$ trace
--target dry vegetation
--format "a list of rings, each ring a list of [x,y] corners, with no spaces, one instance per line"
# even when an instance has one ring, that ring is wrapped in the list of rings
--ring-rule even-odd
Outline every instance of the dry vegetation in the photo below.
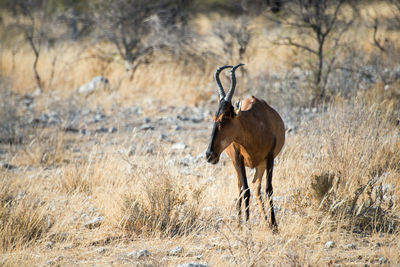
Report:
[[[291,47],[273,46],[272,41],[279,30],[259,18],[252,21],[253,36],[244,57],[248,73],[239,73],[237,99],[251,93],[264,98],[281,112],[288,129],[285,147],[275,163],[273,182],[279,233],[274,234],[264,226],[253,198],[251,202],[251,221],[239,229],[236,224],[235,198],[237,194],[236,180],[230,161],[224,156],[218,166],[207,164],[203,158],[209,135],[211,113],[215,107],[215,86],[212,76],[216,67],[236,58],[210,58],[203,66],[175,60],[173,55],[159,53],[151,64],[141,65],[132,77],[108,43],[93,44],[82,42],[63,44],[43,50],[37,67],[44,84],[42,93],[36,94],[35,79],[32,70],[33,55],[29,48],[24,47],[16,52],[6,46],[0,48],[1,95],[0,102],[0,265],[9,266],[41,265],[82,266],[136,265],[141,266],[175,266],[180,263],[201,262],[210,266],[244,266],[395,265],[400,263],[400,79],[387,74],[400,66],[392,60],[400,51],[392,30],[383,28],[380,34],[392,40],[391,54],[381,52],[371,43],[372,29],[368,27],[370,10],[379,11],[382,4],[372,4],[344,38],[358,44],[347,49],[339,60],[349,68],[368,65],[375,69],[377,79],[365,82],[368,68],[347,74],[338,70],[331,74],[329,102],[314,107],[309,105],[312,93],[297,62],[311,59]],[[210,31],[212,23],[221,18],[215,14],[211,17],[199,16],[196,21],[198,30],[207,41],[198,44],[220,53],[216,39]],[[110,88],[85,96],[76,93],[77,88],[99,74],[109,78]],[[198,110],[208,115],[199,122],[168,120]],[[57,122],[44,124],[34,120],[56,112]],[[140,258],[128,253],[148,248],[151,256]],[[100,111],[105,117],[94,123],[86,116]],[[103,133],[97,129],[102,125],[116,127],[117,132]],[[167,254],[178,245],[185,250],[178,257]],[[89,220],[103,217],[102,225],[84,226]],[[139,127],[152,122],[155,129]],[[185,148],[177,149],[172,146],[184,142]],[[124,113],[140,106],[141,112]],[[325,246],[328,241],[335,241],[332,247]],[[35,105],[27,104],[32,98]]]

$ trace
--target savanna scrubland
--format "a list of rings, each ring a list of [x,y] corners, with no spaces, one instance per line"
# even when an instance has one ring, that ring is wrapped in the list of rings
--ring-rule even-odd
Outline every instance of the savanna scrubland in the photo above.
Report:
[[[84,4],[78,1],[1,1],[0,108],[0,264],[6,266],[118,266],[122,265],[165,266],[194,263],[210,266],[302,266],[395,265],[400,263],[399,227],[400,213],[400,5],[398,1],[287,1],[277,10],[263,2],[230,4],[225,1],[161,1],[149,8],[143,1],[100,1]],[[217,165],[206,164],[204,156],[212,126],[212,116],[217,106],[217,89],[213,75],[218,66],[245,62],[244,70],[237,70],[238,83],[234,101],[253,95],[264,99],[280,113],[286,125],[286,144],[275,162],[273,182],[275,204],[279,233],[274,233],[262,223],[255,199],[251,199],[250,221],[238,228],[236,211],[237,183],[232,163],[225,155]],[[85,91],[81,87],[100,75],[107,79]],[[229,85],[229,76],[221,75],[224,84]],[[169,15],[176,11],[177,17],[167,17],[165,9]],[[248,169],[248,180],[252,181],[252,172]]]

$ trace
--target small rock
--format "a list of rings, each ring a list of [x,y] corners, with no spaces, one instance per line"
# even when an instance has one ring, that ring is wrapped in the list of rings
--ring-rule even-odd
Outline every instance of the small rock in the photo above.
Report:
[[[4,169],[9,170],[16,168],[14,166],[8,163],[4,162],[0,162],[0,169]]]
[[[109,250],[106,248],[99,248],[96,250],[98,254],[104,254]]]
[[[101,112],[99,112],[95,114],[94,118],[94,122],[96,123],[104,119],[105,117],[105,115]]]
[[[144,120],[145,123],[150,123],[151,121],[152,120],[148,117],[144,118]]]
[[[347,245],[346,244],[345,249],[350,250],[358,249],[357,248],[357,244],[353,243]]]
[[[89,229],[99,228],[102,223],[104,219],[103,215],[98,217],[92,220],[87,222],[84,226]]]
[[[46,262],[46,265],[51,266],[55,265],[57,263],[53,260],[50,260]]]
[[[140,126],[139,129],[142,130],[154,130],[154,126],[150,124],[144,124]]]
[[[111,127],[113,128],[109,128],[108,132],[111,133],[115,133],[119,130],[115,127]]]
[[[52,241],[48,241],[50,242],[47,242],[45,246],[47,247],[45,248],[52,249],[54,246],[54,242]]]
[[[162,133],[161,132],[160,139],[161,140],[168,141],[168,136],[166,134]]]
[[[379,259],[379,264],[383,264],[388,263],[388,259],[386,257],[382,257],[380,258]]]
[[[22,199],[25,195],[25,193],[21,191],[22,192],[20,192],[15,196],[14,200],[16,200],[17,201]]]
[[[178,267],[208,267],[208,265],[202,263],[198,263],[195,262],[191,263],[186,263],[178,265]]]
[[[100,128],[96,130],[96,132],[105,133],[109,132],[109,129],[103,126],[100,127]]]
[[[65,250],[69,250],[75,247],[71,244],[64,246],[63,250],[64,249]]]
[[[182,150],[186,148],[186,145],[183,143],[176,143],[172,145],[172,149],[175,150]]]
[[[334,247],[335,246],[335,242],[333,241],[329,241],[325,243],[325,248],[330,249]]]
[[[181,255],[184,251],[184,248],[179,246],[175,248],[168,253],[168,256],[177,256]]]
[[[86,135],[90,135],[91,133],[91,131],[90,130],[82,129],[80,130],[80,134]]]
[[[92,93],[96,90],[103,88],[109,87],[109,80],[106,78],[102,76],[98,76],[94,78],[89,82],[88,83],[83,85],[78,88],[78,93],[81,94],[88,95]]]
[[[144,250],[136,251],[136,250],[131,252],[127,254],[128,257],[133,258],[133,257],[139,259],[141,259],[151,256],[151,254],[149,250],[145,249]]]

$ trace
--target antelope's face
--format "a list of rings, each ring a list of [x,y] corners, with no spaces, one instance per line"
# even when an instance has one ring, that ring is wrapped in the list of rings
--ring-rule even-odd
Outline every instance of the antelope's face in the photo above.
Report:
[[[206,160],[210,163],[214,164],[218,163],[220,155],[232,142],[234,138],[235,130],[235,114],[234,109],[231,103],[232,97],[234,93],[236,84],[235,70],[244,64],[239,64],[235,66],[230,66],[228,65],[218,68],[215,74],[215,79],[219,88],[218,92],[220,101],[218,110],[214,117],[214,123],[213,130],[211,136],[211,140],[206,152]],[[227,94],[222,85],[220,80],[219,75],[221,71],[228,68],[231,68],[231,86]]]
[[[214,117],[214,124],[211,136],[211,140],[206,152],[206,160],[210,163],[214,164],[218,163],[221,153],[232,143],[235,130],[235,116],[234,109],[230,101],[229,102],[222,99],[220,102],[219,108]]]

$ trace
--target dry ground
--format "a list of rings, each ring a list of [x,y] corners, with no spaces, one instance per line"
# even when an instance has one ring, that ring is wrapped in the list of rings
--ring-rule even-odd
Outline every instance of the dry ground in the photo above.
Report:
[[[400,138],[399,117],[400,89],[399,80],[387,87],[379,80],[349,97],[333,96],[329,104],[313,109],[285,104],[283,100],[289,99],[298,104],[307,102],[307,88],[282,93],[277,89],[258,88],[254,93],[239,73],[238,98],[250,93],[264,98],[282,114],[288,129],[285,147],[275,162],[273,184],[279,232],[275,234],[261,221],[255,199],[251,199],[251,220],[238,228],[236,213],[237,186],[233,168],[226,156],[216,166],[205,163],[204,154],[211,129],[211,116],[216,106],[215,87],[211,74],[220,62],[208,62],[202,70],[170,60],[141,67],[132,79],[118,62],[106,63],[90,56],[112,49],[105,44],[94,47],[78,44],[74,46],[58,47],[43,53],[39,69],[46,84],[42,93],[36,95],[31,69],[32,58],[27,48],[14,55],[3,48],[0,65],[2,76],[2,125],[8,126],[0,145],[0,264],[6,266],[122,266],[175,266],[181,263],[197,262],[212,266],[244,266],[395,265],[400,264],[399,226],[400,210]],[[247,66],[251,78],[278,75],[296,65],[299,56],[294,56],[291,49],[265,45],[269,37],[257,36],[265,42],[254,41],[249,50]],[[78,95],[76,89],[99,74],[110,78],[110,90],[100,90],[88,96]],[[361,43],[366,52],[373,50],[366,29],[356,34],[366,36]],[[99,224],[87,224],[95,218],[101,218]],[[151,255],[139,256],[141,250],[148,250]],[[183,247],[183,252],[171,253],[177,247]],[[252,171],[248,170],[250,181]]]

